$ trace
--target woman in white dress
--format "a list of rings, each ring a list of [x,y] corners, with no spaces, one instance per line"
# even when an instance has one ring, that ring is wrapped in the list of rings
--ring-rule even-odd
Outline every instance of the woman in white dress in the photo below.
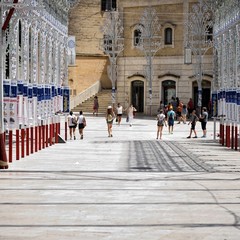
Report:
[[[128,118],[129,126],[131,127],[133,123],[134,113],[135,112],[137,111],[135,107],[133,107],[132,103],[127,110]]]

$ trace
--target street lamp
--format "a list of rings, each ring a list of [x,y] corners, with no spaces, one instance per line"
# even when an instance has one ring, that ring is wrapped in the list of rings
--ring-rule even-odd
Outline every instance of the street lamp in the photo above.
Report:
[[[159,18],[158,18],[156,10],[150,6],[144,10],[143,14],[140,20],[139,28],[141,33],[140,41],[138,45],[137,46],[144,54],[146,59],[146,63],[145,72],[148,83],[149,91],[150,116],[151,115],[152,107],[152,91],[153,69],[153,61],[154,57],[157,52],[161,47],[161,36],[159,35],[160,27]]]
[[[198,106],[200,110],[202,106],[202,87],[203,65],[203,58],[206,53],[209,49],[213,47],[212,29],[213,29],[212,13],[209,7],[205,4],[203,0],[199,0],[198,4],[194,4],[192,8],[192,12],[189,13],[188,18],[186,23],[187,29],[187,36],[185,44],[185,49],[190,49],[195,58],[194,66],[195,74],[197,79],[198,89]]]
[[[115,92],[117,77],[117,59],[120,53],[123,51],[124,47],[124,38],[122,37],[123,33],[123,28],[119,13],[118,11],[114,11],[112,10],[108,12],[105,12],[106,16],[106,18],[101,29],[101,30],[103,34],[103,39],[101,40],[100,47],[103,52],[108,56],[110,62],[110,66],[108,68],[108,75],[111,81],[112,85],[112,102],[114,105],[115,101]]]

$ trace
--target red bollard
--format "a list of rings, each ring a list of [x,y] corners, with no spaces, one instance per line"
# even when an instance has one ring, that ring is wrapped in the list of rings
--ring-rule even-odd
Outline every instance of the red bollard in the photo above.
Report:
[[[49,127],[50,128],[49,131],[49,144],[51,147],[52,143],[52,124],[50,124]]]
[[[52,136],[51,140],[53,146],[55,143],[54,129],[54,123],[52,123],[52,132],[51,133],[52,135],[51,138]]]
[[[61,132],[61,125],[59,121],[58,126],[58,133],[60,136]]]
[[[226,129],[226,147],[230,148],[230,126],[231,125],[227,124]]]
[[[33,154],[34,150],[34,138],[33,131],[34,133],[33,128],[32,126],[30,129],[31,136],[30,137],[30,142],[31,148],[30,149],[30,153]]]
[[[65,141],[67,141],[67,122],[65,122]]]
[[[12,161],[12,157],[13,143],[13,131],[11,130],[9,130],[9,160],[10,164]]]
[[[16,160],[19,160],[20,159],[19,148],[19,129],[16,129]]]
[[[234,149],[234,136],[235,138],[234,133],[234,128],[235,130],[234,125],[232,122],[231,133],[231,149]]]
[[[56,123],[55,126],[55,143],[58,143],[58,123]]]
[[[25,154],[25,149],[24,147],[25,143],[24,145],[25,141],[25,130],[23,129],[21,129],[21,157],[24,158]]]
[[[45,125],[43,125],[42,128],[42,149],[46,148],[45,147]]]
[[[35,126],[35,152],[39,151],[38,150],[38,126]]]
[[[224,146],[225,140],[225,126],[223,123],[222,128],[222,146]]]
[[[43,149],[42,148],[41,141],[42,136],[41,135],[41,131],[42,127],[40,125],[38,128],[38,133],[39,141],[38,139],[39,143],[39,150]]]
[[[48,123],[46,126],[46,147],[48,147]]]
[[[26,131],[26,156],[29,156],[29,128],[27,128]]]
[[[5,144],[4,137],[4,133],[0,133],[0,169],[8,169],[7,155],[6,153]]]
[[[223,125],[220,123],[219,136],[219,143],[222,144],[222,137],[223,139],[222,135],[223,131],[222,130]]]
[[[236,123],[235,130],[235,149],[237,152],[238,146],[238,127]]]

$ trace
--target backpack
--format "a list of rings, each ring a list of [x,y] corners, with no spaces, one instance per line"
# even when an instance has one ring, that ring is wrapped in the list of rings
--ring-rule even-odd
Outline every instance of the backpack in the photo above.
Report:
[[[159,126],[163,126],[164,124],[164,117],[160,115],[158,115],[158,120],[157,125]]]
[[[160,126],[164,125],[163,119],[159,119],[158,122],[158,126]]]
[[[173,120],[173,114],[172,111],[169,115],[169,120]]]

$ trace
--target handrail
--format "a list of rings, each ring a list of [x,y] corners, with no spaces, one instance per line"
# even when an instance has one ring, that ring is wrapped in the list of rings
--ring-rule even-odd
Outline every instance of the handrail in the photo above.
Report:
[[[97,82],[93,84],[93,85],[86,89],[82,92],[76,96],[72,97],[70,100],[70,109],[72,109],[83,102],[97,93],[101,90],[101,85],[100,81],[97,81]]]

